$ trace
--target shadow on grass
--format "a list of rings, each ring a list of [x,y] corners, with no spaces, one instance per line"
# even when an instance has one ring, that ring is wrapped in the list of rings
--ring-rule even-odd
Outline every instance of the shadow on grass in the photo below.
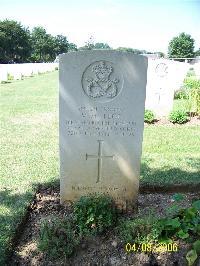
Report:
[[[12,254],[13,247],[16,246],[23,231],[31,210],[31,205],[33,204],[35,195],[38,190],[42,187],[53,188],[59,188],[59,179],[58,179],[51,182],[47,182],[42,184],[38,183],[33,183],[33,189],[28,191],[23,194],[18,194],[14,193],[11,189],[6,189],[0,192],[0,200],[2,209],[0,213],[0,265],[9,265],[9,259]]]
[[[200,192],[200,171],[196,171],[192,172],[182,170],[179,168],[172,168],[168,169],[162,168],[157,169],[153,168],[150,168],[147,163],[143,163],[142,162],[141,167],[140,191],[141,192],[177,192]],[[200,169],[199,160],[194,160],[190,158],[188,158],[188,165],[192,165],[196,169]]]
[[[11,83],[11,81],[1,81],[0,84],[7,84]]]
[[[0,215],[0,265],[5,265],[5,262],[6,258],[10,253],[12,249],[12,247],[15,242],[14,236],[21,230],[21,225],[25,223],[24,222],[26,219],[27,212],[25,207],[29,205],[32,198],[32,193],[28,192],[24,194],[14,194],[13,191],[7,189],[5,190],[0,192],[0,197],[1,207],[2,209]]]

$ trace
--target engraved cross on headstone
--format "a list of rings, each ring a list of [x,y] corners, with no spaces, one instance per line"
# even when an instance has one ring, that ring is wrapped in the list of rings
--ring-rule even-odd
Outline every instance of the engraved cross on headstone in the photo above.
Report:
[[[86,160],[90,158],[93,159],[98,159],[98,170],[97,179],[96,183],[98,183],[100,180],[102,176],[102,162],[103,160],[101,159],[106,158],[110,158],[114,159],[114,155],[109,156],[103,155],[102,156],[102,152],[103,140],[98,140],[99,144],[98,151],[98,155],[88,155],[86,152]]]
[[[159,92],[154,93],[157,95],[158,95],[158,105],[160,103],[161,95],[161,93],[163,89],[160,87],[158,91]]]

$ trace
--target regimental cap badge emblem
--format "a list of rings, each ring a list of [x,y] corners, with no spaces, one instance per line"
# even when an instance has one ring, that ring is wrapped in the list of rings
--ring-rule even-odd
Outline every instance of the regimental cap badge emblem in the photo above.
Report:
[[[168,66],[164,63],[160,63],[156,66],[155,70],[156,74],[160,77],[164,77],[167,76],[168,72]]]
[[[87,96],[92,99],[100,102],[104,102],[109,101],[116,97],[120,92],[122,88],[123,83],[123,79],[122,75],[117,67],[114,67],[112,63],[107,61],[98,61],[93,63],[87,67],[83,74],[82,81],[82,83],[83,89]]]

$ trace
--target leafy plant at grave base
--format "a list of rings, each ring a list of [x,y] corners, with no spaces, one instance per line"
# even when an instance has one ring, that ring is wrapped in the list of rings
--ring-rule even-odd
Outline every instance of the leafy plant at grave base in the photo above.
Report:
[[[159,237],[159,241],[171,240],[171,238],[181,238],[181,239],[191,243],[196,239],[200,239],[200,200],[196,200],[198,201],[193,202],[191,207],[183,208],[175,203],[171,208],[170,211],[172,211],[172,217],[168,217],[160,220],[159,225],[161,229],[161,233]],[[193,244],[193,248],[185,255],[189,265],[193,265],[197,258],[200,253],[200,240],[196,240]],[[174,197],[175,202],[181,201],[180,197]]]
[[[175,91],[174,99],[180,99],[180,100],[184,99],[188,99],[188,97],[187,92],[183,89],[180,90],[176,92]]]
[[[149,216],[141,218],[137,218],[133,220],[122,220],[119,225],[117,229],[119,236],[127,243],[143,243],[141,242],[150,243],[169,243],[178,239],[181,239],[186,242],[192,243],[192,249],[187,253],[186,258],[189,265],[193,265],[197,258],[200,253],[200,233],[200,200],[194,201],[190,207],[186,208],[182,207],[184,206],[182,202],[185,197],[181,194],[175,194],[173,197],[174,202],[171,207],[167,209],[165,218],[159,219],[153,218],[156,216]]]
[[[155,117],[154,113],[150,110],[145,110],[144,118],[144,122],[149,123],[153,123],[155,119]]]
[[[155,217],[150,215],[142,218],[139,217],[135,219],[126,220],[128,219],[122,219],[116,229],[119,236],[125,243],[132,243],[132,242],[140,244],[141,243],[149,243],[156,242],[160,233],[159,229],[157,225],[158,221]]]
[[[193,249],[191,249],[191,250],[187,252],[186,256],[187,262],[188,260],[188,265],[191,266],[193,265],[198,257],[199,254],[200,256],[200,240],[198,240],[194,242],[193,245]]]
[[[189,120],[188,117],[187,112],[183,110],[175,110],[171,112],[170,113],[169,118],[170,122],[175,123],[181,124],[185,123]]]
[[[187,94],[187,109],[191,112],[197,112],[197,114],[200,114],[200,80],[192,78],[186,78],[184,81],[184,87]]]
[[[52,218],[51,220],[49,219],[44,220],[41,225],[41,228],[39,236],[38,248],[43,252],[45,252],[53,259],[64,257],[68,257],[71,256],[80,241],[80,238],[76,232],[74,223],[66,218],[62,220],[58,218]]]
[[[118,215],[118,212],[114,204],[112,199],[110,197],[103,195],[92,195],[90,196],[83,196],[75,203],[74,208],[74,214],[76,225],[80,234],[80,235],[101,233],[102,232],[116,223]]]
[[[7,79],[10,80],[14,80],[14,77],[10,74],[8,73]]]

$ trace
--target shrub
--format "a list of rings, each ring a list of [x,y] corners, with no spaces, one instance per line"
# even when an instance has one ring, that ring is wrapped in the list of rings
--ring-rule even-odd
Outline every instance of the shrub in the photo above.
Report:
[[[149,123],[153,123],[155,119],[155,117],[154,113],[150,110],[145,110],[144,118],[144,122]]]
[[[12,80],[14,80],[14,76],[13,76],[9,73],[8,72],[7,78],[9,81]]]
[[[187,107],[190,112],[198,112],[196,113],[200,114],[200,80],[193,78],[186,78],[184,82],[184,87],[187,93]]]
[[[117,210],[111,198],[103,195],[95,195],[91,196],[83,196],[75,203],[74,208],[74,215],[78,231],[81,235],[88,234],[99,233],[103,232],[103,231],[116,223],[117,219]]]
[[[125,219],[120,221],[119,226],[118,224],[117,230],[119,237],[126,243],[132,243],[134,239],[134,243],[138,243],[139,244],[143,242],[146,243],[150,243],[155,241],[158,239],[160,232],[157,227],[156,225],[158,222],[155,217],[145,216],[147,217],[140,218],[140,217],[133,220],[127,220]]]
[[[188,97],[187,92],[186,91],[182,89],[182,90],[177,91],[174,96],[174,99],[187,99]]]
[[[186,111],[182,110],[174,110],[176,111],[172,111],[169,116],[169,118],[170,122],[175,123],[182,124],[187,122],[188,120],[188,116]]]
[[[55,259],[61,257],[69,257],[74,251],[74,250],[79,243],[80,239],[78,235],[75,231],[75,226],[72,221],[70,221],[67,219],[60,220],[59,218],[52,218],[51,220],[47,220],[47,219],[42,222],[39,237],[38,247],[42,252],[46,252],[51,258]]]
[[[173,197],[174,202],[166,211],[166,215],[162,218],[156,218],[156,215],[151,215],[141,218],[140,217],[133,219],[127,220],[122,220],[117,229],[119,235],[125,243],[151,243],[155,245],[158,243],[173,243],[175,240],[180,239],[183,241],[192,243],[192,249],[186,254],[186,258],[189,264],[189,265],[193,265],[197,258],[200,253],[200,200],[193,201],[193,202],[189,207],[185,208],[184,202],[182,202],[185,197],[181,194],[175,194]]]

